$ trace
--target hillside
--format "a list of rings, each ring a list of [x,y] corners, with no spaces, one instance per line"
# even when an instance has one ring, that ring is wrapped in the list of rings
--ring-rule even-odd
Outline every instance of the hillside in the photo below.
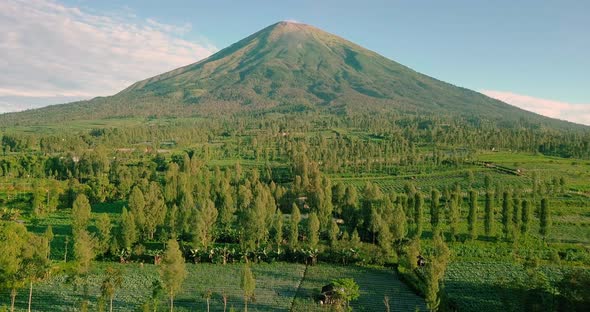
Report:
[[[17,113],[0,115],[0,126],[54,123],[79,119],[97,119],[139,116],[188,116],[268,111],[288,112],[299,111],[320,111],[329,113],[346,114],[369,112],[394,112],[400,114],[432,114],[508,122],[520,120],[562,128],[574,125],[550,119],[522,110],[468,89],[457,87],[422,74],[348,41],[309,25],[287,22],[278,22],[222,50],[206,59],[136,83],[115,95]]]

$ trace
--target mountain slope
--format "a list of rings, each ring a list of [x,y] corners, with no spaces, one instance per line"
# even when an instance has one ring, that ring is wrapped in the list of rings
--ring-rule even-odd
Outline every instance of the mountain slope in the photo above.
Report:
[[[199,62],[138,82],[113,96],[55,106],[24,112],[0,116],[0,124],[24,124],[66,121],[77,119],[159,115],[172,116],[223,114],[253,111],[267,111],[320,110],[333,113],[343,113],[393,111],[399,113],[443,114],[497,120],[517,120],[522,118],[535,122],[567,125],[517,108],[470,90],[454,86],[419,73],[348,41],[308,25],[286,22],[280,22],[264,29]]]

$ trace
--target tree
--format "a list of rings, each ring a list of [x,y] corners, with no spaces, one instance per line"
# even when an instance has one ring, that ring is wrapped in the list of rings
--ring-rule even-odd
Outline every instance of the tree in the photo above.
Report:
[[[393,252],[392,248],[393,246],[393,236],[387,223],[383,220],[379,223],[378,236],[378,244],[383,254],[383,260],[388,262]]]
[[[254,293],[256,285],[255,277],[254,276],[249,265],[247,263],[243,268],[242,272],[240,286],[243,292],[245,308],[244,312],[247,312],[248,306],[248,301],[254,298]],[[318,222],[319,224],[319,219]]]
[[[547,198],[543,198],[541,201],[540,214],[539,212],[540,226],[539,232],[543,238],[545,240],[549,233],[551,225],[550,210],[549,203]]]
[[[18,289],[24,286],[22,276],[22,255],[25,244],[26,229],[23,224],[11,223],[0,223],[0,240],[3,244],[0,244],[0,285],[4,288],[10,289],[11,306],[10,310],[14,312],[14,305],[17,292]]]
[[[80,276],[84,276],[88,274],[92,262],[95,256],[94,249],[96,244],[94,238],[85,230],[81,230],[78,234],[74,242],[74,257],[76,262],[75,265],[75,274]]]
[[[513,196],[513,200],[512,227],[513,231],[514,239],[517,239],[521,229],[522,215],[522,202],[520,198],[518,193],[514,193]]]
[[[196,215],[196,234],[194,238],[193,244],[198,245],[206,249],[214,242],[214,238],[215,226],[218,215],[218,211],[211,200],[207,199],[201,206]]]
[[[301,219],[301,216],[297,204],[293,203],[292,208],[290,224],[289,241],[289,245],[292,249],[296,247],[297,247],[299,234],[298,229],[299,223]]]
[[[128,212],[126,208],[123,206],[122,214],[119,225],[119,238],[121,246],[129,250],[137,240],[137,233],[135,221],[136,219],[132,212]]]
[[[420,238],[422,234],[422,229],[423,209],[423,205],[424,201],[422,193],[417,191],[415,194],[414,203],[414,221],[416,229],[414,234],[416,238]]]
[[[38,280],[44,277],[49,267],[49,262],[47,258],[47,251],[48,247],[45,237],[36,235],[28,232],[22,224],[12,223],[0,223],[0,264],[0,287],[6,288],[10,290],[10,310],[14,311],[15,298],[19,289],[25,286],[28,281],[29,287],[29,297],[28,310],[31,310],[33,283]]]
[[[23,271],[25,279],[29,282],[28,312],[32,311],[31,310],[33,291],[33,284],[36,282],[45,278],[50,268],[50,262],[47,256],[49,247],[45,237],[35,235],[30,232],[27,236],[27,240],[23,255]]]
[[[101,213],[97,219],[96,224],[98,231],[98,246],[99,253],[104,254],[108,251],[111,239],[111,232],[112,226],[111,221],[107,213]]]
[[[332,281],[331,283],[333,286],[335,299],[342,304],[346,311],[349,309],[349,302],[356,300],[360,297],[360,289],[357,283],[351,278],[341,278]]]
[[[43,192],[41,188],[37,185],[33,185],[33,188],[31,204],[33,212],[35,216],[40,216],[45,214],[46,210],[43,206],[44,201],[43,198]]]
[[[394,240],[400,240],[405,238],[407,230],[407,221],[406,217],[405,212],[401,204],[402,203],[397,203],[395,208],[393,212],[393,216],[391,221],[391,229],[392,235]]]
[[[432,254],[428,256],[424,267],[425,295],[427,306],[430,311],[437,311],[440,304],[440,296],[439,292],[440,288],[440,281],[442,280],[448,264],[450,256],[450,251],[440,235],[434,235],[433,242]]]
[[[133,223],[137,229],[144,229],[146,216],[145,211],[145,206],[146,204],[143,192],[142,192],[140,187],[134,186],[129,196],[128,203],[129,208],[129,212],[133,215],[135,219]]]
[[[449,225],[450,239],[451,241],[455,241],[458,235],[458,220],[459,222],[458,199],[459,195],[455,193],[453,193],[450,200],[448,204],[449,204]]]
[[[318,246],[319,240],[320,222],[318,217],[316,213],[310,213],[308,220],[308,232],[309,244],[311,248],[315,248]]]
[[[522,213],[521,232],[524,236],[528,233],[530,221],[531,221],[531,207],[529,207],[529,203],[527,199],[522,200]]]
[[[76,236],[74,242],[74,256],[75,260],[69,280],[74,283],[74,288],[77,289],[81,286],[82,294],[81,305],[80,310],[87,311],[89,303],[88,293],[89,291],[89,284],[88,277],[91,265],[95,255],[94,250],[96,243],[92,236],[85,230],[80,230]]]
[[[321,229],[323,233],[327,229],[332,218],[333,209],[332,198],[332,190],[331,181],[325,176],[320,175],[313,179],[318,181],[317,191],[312,193],[316,199],[317,209],[317,215],[320,222]]]
[[[502,219],[504,239],[508,240],[512,234],[513,219],[512,216],[513,210],[512,206],[513,200],[512,202],[511,194],[507,191],[503,191],[502,214]]]
[[[54,234],[51,225],[48,225],[44,234],[47,244],[47,257],[48,261],[50,259],[51,249],[51,244],[54,238]]]
[[[330,246],[335,247],[338,241],[338,236],[340,232],[340,230],[336,221],[337,220],[332,219],[330,223],[330,225],[328,229],[328,233]]]
[[[493,236],[494,232],[494,214],[493,199],[494,195],[491,191],[487,190],[485,195],[485,199],[484,222],[484,231],[486,236]]]
[[[477,220],[477,212],[478,208],[477,207],[478,195],[477,191],[476,191],[472,189],[469,193],[470,200],[469,204],[468,223],[468,227],[469,237],[473,240],[477,238],[476,224]]]
[[[348,186],[345,192],[342,216],[346,223],[349,224],[351,228],[356,228],[359,224],[359,217],[358,196],[356,188],[353,186]]]
[[[149,190],[145,197],[145,203],[146,201],[145,210],[145,222],[144,231],[147,235],[148,239],[153,239],[157,227],[163,224],[165,220],[166,214],[166,207],[162,193],[159,185],[155,182],[150,182]]]
[[[178,208],[176,204],[173,204],[171,208],[167,211],[166,224],[167,230],[169,235],[169,239],[176,239],[181,232],[182,234],[182,228],[180,227],[178,223],[179,223]]]
[[[105,277],[101,284],[101,293],[104,298],[109,300],[109,311],[112,312],[113,310],[113,300],[117,289],[120,288],[123,282],[123,275],[121,269],[116,269],[112,267],[108,267],[105,271]]]
[[[221,294],[221,298],[224,306],[223,311],[226,312],[227,308],[227,304],[229,299],[229,294],[225,291],[227,290],[222,290]]]
[[[440,193],[437,189],[433,189],[431,193],[431,202],[430,211],[432,232],[434,233],[439,231],[440,215],[439,211],[440,199]]]
[[[153,312],[156,312],[159,304],[160,299],[164,293],[164,289],[160,280],[159,279],[155,279],[152,283],[151,288],[151,304],[153,308]]]
[[[251,250],[264,242],[268,235],[268,230],[269,228],[267,222],[269,204],[267,201],[267,196],[263,187],[260,184],[257,188],[257,193],[254,200],[251,204],[240,216],[239,220],[242,230],[242,235],[241,240],[242,248]]]
[[[168,292],[170,303],[170,311],[174,311],[174,296],[180,289],[187,275],[184,259],[180,250],[178,242],[175,240],[169,240],[159,269],[160,277],[161,278],[163,287]]]
[[[232,191],[228,180],[225,180],[222,184],[222,189],[218,192],[217,197],[216,205],[219,211],[219,223],[222,230],[228,232],[231,228],[232,222],[236,208],[234,200],[232,196]]]
[[[206,300],[207,308],[207,312],[211,311],[210,310],[210,301],[213,293],[212,292],[209,288],[202,293],[202,297]]]
[[[76,198],[73,204],[72,213],[72,233],[76,236],[78,232],[82,231],[87,229],[91,215],[91,209],[89,201],[87,197],[83,194],[79,194]]]
[[[274,242],[277,247],[281,246],[283,242],[283,215],[280,210],[277,210],[277,212],[274,217],[273,224],[273,232]]]
[[[375,244],[375,242],[376,236],[380,228],[381,218],[376,208],[371,208],[370,213],[369,225],[369,229],[372,235],[372,243]]]

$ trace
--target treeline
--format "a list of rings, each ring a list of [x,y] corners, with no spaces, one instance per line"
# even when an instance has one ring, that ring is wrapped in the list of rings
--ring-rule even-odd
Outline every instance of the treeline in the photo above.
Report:
[[[2,150],[5,154],[11,152],[34,151],[49,153],[80,151],[102,145],[111,148],[121,148],[136,145],[141,149],[147,147],[157,149],[168,144],[185,148],[197,143],[210,143],[230,139],[242,144],[225,144],[223,153],[229,156],[265,158],[279,157],[286,154],[286,142],[303,141],[310,147],[309,151],[321,155],[327,151],[336,152],[346,151],[348,155],[366,159],[388,158],[388,154],[403,159],[419,146],[440,147],[444,150],[481,149],[503,149],[515,151],[533,152],[564,157],[586,158],[590,157],[590,133],[579,128],[557,130],[536,126],[523,121],[503,127],[483,120],[464,120],[442,116],[401,117],[395,114],[342,116],[329,116],[316,113],[287,114],[269,114],[223,117],[212,119],[167,119],[148,121],[144,124],[119,127],[98,128],[80,133],[69,133],[63,130],[49,135],[10,132],[2,135]],[[325,155],[321,159],[313,157],[316,161],[325,160],[329,157]],[[363,150],[370,154],[362,155]],[[337,169],[338,163],[331,166]]]

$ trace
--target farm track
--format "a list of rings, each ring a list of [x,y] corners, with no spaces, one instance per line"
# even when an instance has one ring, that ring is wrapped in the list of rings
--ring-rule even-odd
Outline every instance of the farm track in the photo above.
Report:
[[[293,311],[293,309],[295,302],[296,298],[300,295],[301,287],[302,284],[306,277],[309,266],[310,265],[306,265],[305,269],[301,278],[298,285],[297,284],[297,289],[295,293],[295,295],[292,300],[291,305],[289,309],[289,311]]]

